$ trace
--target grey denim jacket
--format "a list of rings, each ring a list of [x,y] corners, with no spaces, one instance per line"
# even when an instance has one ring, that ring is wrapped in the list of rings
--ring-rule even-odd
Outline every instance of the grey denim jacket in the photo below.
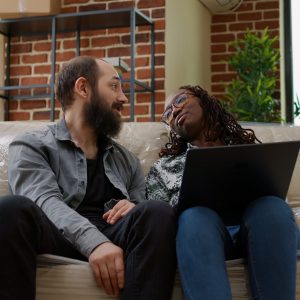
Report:
[[[76,209],[84,199],[87,185],[87,170],[86,157],[80,148],[76,147],[72,141],[64,119],[41,130],[23,134],[15,138],[9,146],[8,175],[9,187],[12,194],[25,196],[34,201],[45,213],[48,217],[64,235],[84,256],[88,257],[93,249],[98,245],[109,240],[100,231],[85,218],[77,213]],[[105,150],[103,160],[105,172],[111,183],[123,193],[129,199],[136,202],[145,201],[145,185],[143,172],[138,158],[122,146],[111,139],[111,143]]]

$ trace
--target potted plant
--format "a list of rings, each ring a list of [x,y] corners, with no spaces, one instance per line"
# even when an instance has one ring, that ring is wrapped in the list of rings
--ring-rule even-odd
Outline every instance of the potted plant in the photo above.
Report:
[[[274,98],[279,61],[279,50],[274,45],[278,40],[277,36],[271,38],[267,27],[262,34],[254,33],[248,29],[243,38],[237,40],[231,44],[235,50],[234,54],[229,57],[228,64],[236,71],[237,77],[227,86],[226,93],[226,97],[228,109],[241,121],[270,122],[278,122],[281,120],[280,115],[280,110],[279,101]]]

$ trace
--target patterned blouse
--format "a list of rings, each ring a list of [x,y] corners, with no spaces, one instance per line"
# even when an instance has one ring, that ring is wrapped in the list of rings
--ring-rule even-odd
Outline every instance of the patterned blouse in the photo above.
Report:
[[[173,206],[177,205],[182,178],[185,161],[186,157],[186,151],[184,153],[178,156],[165,156],[156,161],[150,170],[146,178],[146,195],[148,200],[162,200],[168,202]]]
[[[176,206],[178,202],[180,189],[183,173],[186,156],[187,151],[182,154],[177,156],[165,156],[156,161],[150,170],[146,178],[146,196],[147,200],[162,200],[170,203],[171,206]],[[233,241],[236,242],[236,238],[239,231],[240,227],[239,225],[234,225],[232,226],[226,226],[227,229]],[[196,147],[188,144],[188,149]]]

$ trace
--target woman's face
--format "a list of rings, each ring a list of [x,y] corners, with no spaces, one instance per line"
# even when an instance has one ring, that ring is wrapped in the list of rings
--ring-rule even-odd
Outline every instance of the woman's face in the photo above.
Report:
[[[163,115],[163,120],[168,123],[172,130],[185,139],[190,142],[198,139],[202,140],[203,136],[204,122],[203,110],[200,104],[200,100],[189,92],[185,90],[179,90],[167,97],[166,104],[166,109]]]

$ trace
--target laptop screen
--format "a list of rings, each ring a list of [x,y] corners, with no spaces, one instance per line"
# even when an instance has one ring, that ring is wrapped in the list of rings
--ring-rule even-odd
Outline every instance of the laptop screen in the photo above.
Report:
[[[300,141],[289,141],[284,142],[257,144],[214,147],[191,149],[187,153],[178,205],[179,212],[189,207],[196,206],[204,206],[212,208],[220,214],[225,215],[234,213],[239,214],[252,201],[262,196],[273,195],[285,199],[289,186],[297,158],[300,145]]]

